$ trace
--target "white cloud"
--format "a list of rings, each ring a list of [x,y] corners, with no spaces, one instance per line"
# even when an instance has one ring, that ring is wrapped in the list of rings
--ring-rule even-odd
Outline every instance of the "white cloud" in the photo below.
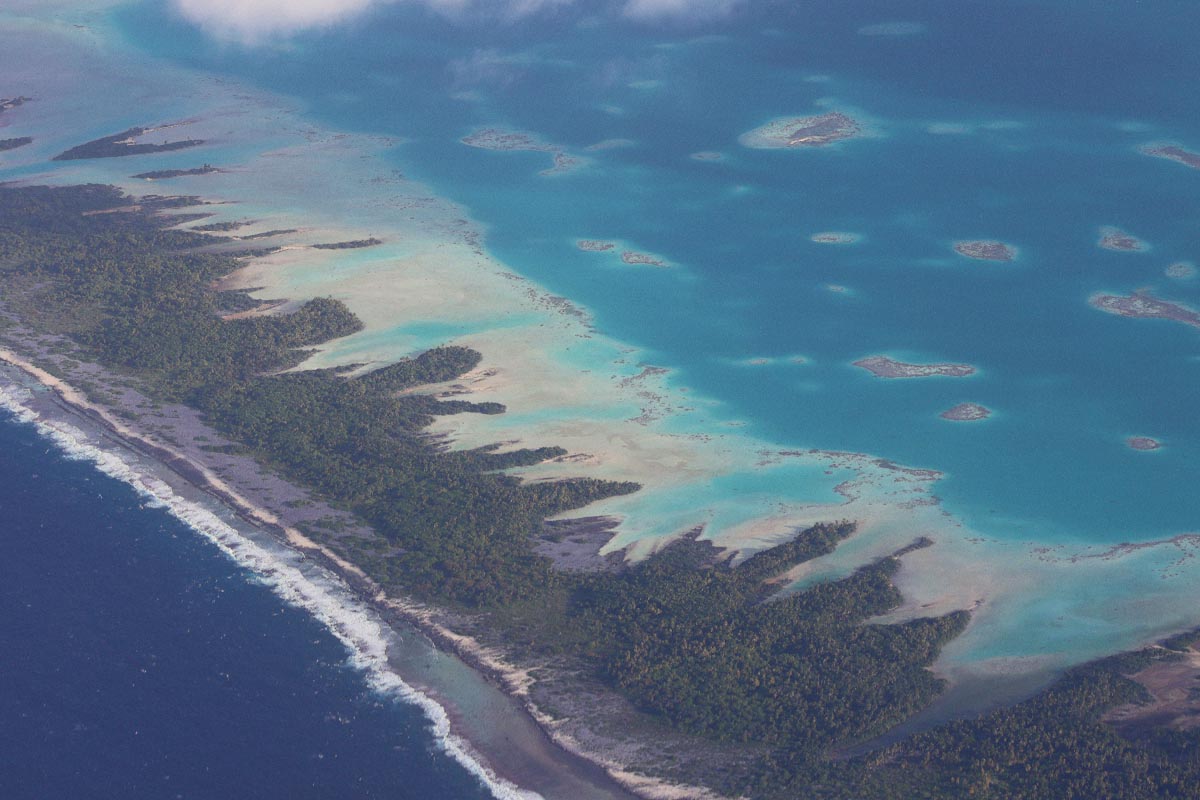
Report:
[[[174,7],[188,20],[217,35],[252,42],[274,36],[291,34],[305,29],[333,25],[358,15],[372,7],[394,2],[422,5],[450,17],[485,17],[503,20],[511,20],[573,4],[577,0],[172,0]],[[621,11],[628,18],[646,21],[670,19],[703,20],[726,16],[745,0],[624,0]]]
[[[251,40],[275,34],[290,34],[302,29],[329,25],[359,13],[376,4],[377,0],[174,0],[174,5],[187,19],[213,33]]]
[[[727,16],[743,4],[743,0],[627,0],[623,9],[625,16],[635,19],[649,21],[670,18],[685,20],[705,20]]]

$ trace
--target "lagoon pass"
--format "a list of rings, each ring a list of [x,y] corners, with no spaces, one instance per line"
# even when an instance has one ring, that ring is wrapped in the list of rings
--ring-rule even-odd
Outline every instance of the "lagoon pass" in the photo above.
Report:
[[[423,391],[441,399],[505,412],[434,415],[426,432],[451,451],[558,449],[502,468],[529,483],[592,478],[640,486],[557,514],[546,525],[577,536],[541,541],[538,552],[568,571],[646,562],[689,536],[742,564],[820,523],[853,522],[853,534],[777,577],[779,596],[802,596],[900,552],[891,582],[903,600],[868,620],[893,625],[969,611],[966,627],[942,645],[930,669],[946,683],[914,729],[1026,698],[1075,666],[1195,629],[1199,604],[1200,495],[1194,491],[1200,428],[1193,401],[1200,362],[1200,100],[1189,89],[1200,62],[1185,33],[1200,13],[1185,3],[1118,3],[1102,12],[1065,4],[852,3],[789,9],[751,2],[567,4],[72,2],[15,0],[0,10],[0,179],[18,186],[104,184],[136,196],[188,196],[178,229],[211,234],[219,252],[257,251],[220,284],[258,302],[235,313],[271,316],[318,297],[343,302],[362,329],[319,343],[297,369],[371,371],[446,345],[477,351],[479,362]],[[676,774],[662,781],[624,765],[609,746],[604,766],[630,792],[701,792]],[[468,762],[500,791],[521,791],[481,743]],[[596,744],[568,725],[575,752]]]

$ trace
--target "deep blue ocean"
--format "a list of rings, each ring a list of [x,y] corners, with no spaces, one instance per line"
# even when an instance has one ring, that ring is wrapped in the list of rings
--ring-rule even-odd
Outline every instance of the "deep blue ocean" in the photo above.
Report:
[[[418,708],[379,696],[347,664],[347,650],[305,611],[290,606],[164,510],[148,509],[128,485],[98,474],[90,462],[68,460],[29,427],[4,416],[0,425],[0,649],[0,796],[6,800],[180,798],[413,798],[489,798],[476,779],[437,749]]]
[[[131,7],[120,19],[132,46],[208,72],[230,75],[307,102],[311,114],[334,127],[404,136],[395,166],[463,205],[487,228],[487,248],[513,269],[590,308],[604,332],[639,346],[760,436],[785,444],[865,452],[949,473],[937,489],[948,510],[988,536],[1094,542],[1145,541],[1195,529],[1200,522],[1200,493],[1193,491],[1200,431],[1192,400],[1200,366],[1200,334],[1182,325],[1119,319],[1088,307],[1090,294],[1149,288],[1175,302],[1200,302],[1200,281],[1171,281],[1162,274],[1168,263],[1200,259],[1200,172],[1137,152],[1147,142],[1169,140],[1200,148],[1200,96],[1193,89],[1200,56],[1190,37],[1200,26],[1200,5],[1187,2],[943,2],[856,0],[821,4],[752,3],[732,18],[698,24],[638,24],[576,5],[511,22],[451,20],[412,4],[386,4],[356,21],[291,37],[286,48],[216,42],[157,2]],[[881,135],[818,151],[763,151],[740,147],[738,135],[776,116],[818,113],[826,107],[855,112]],[[523,129],[595,160],[587,170],[546,179],[546,153],[499,153],[464,147],[458,139],[486,125]],[[880,351],[909,360],[968,362],[981,370],[969,380],[882,381],[847,364]],[[623,239],[681,265],[671,270],[622,269],[573,247],[577,238]],[[955,239],[996,238],[1018,245],[1022,257],[1008,266],[966,261],[950,252]],[[1106,224],[1126,229],[1154,245],[1149,253],[1113,253],[1095,246]],[[982,403],[997,412],[986,425],[949,425],[936,414],[964,400]],[[863,36],[860,27],[909,20],[926,26],[915,36]],[[865,241],[849,248],[815,244],[808,237],[824,229],[858,232]],[[1129,451],[1123,439],[1144,433],[1168,445],[1150,456]],[[588,152],[587,146],[608,139],[630,139],[631,146]],[[777,356],[775,364],[748,371],[745,360]],[[692,160],[696,151],[721,151],[721,161]],[[810,360],[801,367],[782,357],[800,353]]]

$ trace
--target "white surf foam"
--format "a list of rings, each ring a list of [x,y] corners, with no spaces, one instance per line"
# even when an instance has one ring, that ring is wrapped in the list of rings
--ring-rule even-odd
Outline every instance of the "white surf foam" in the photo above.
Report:
[[[391,631],[372,609],[355,597],[341,579],[326,570],[304,562],[300,555],[282,545],[266,546],[247,537],[207,507],[178,495],[165,481],[141,470],[115,450],[95,445],[87,433],[66,421],[43,417],[26,405],[33,395],[28,389],[14,385],[0,385],[0,408],[10,412],[17,421],[34,425],[39,433],[51,440],[69,459],[89,461],[102,473],[132,486],[150,506],[163,508],[208,540],[238,564],[250,570],[285,602],[303,609],[324,625],[349,651],[349,663],[364,674],[370,687],[382,694],[418,706],[430,722],[431,733],[440,748],[484,784],[498,800],[542,800],[539,794],[523,789],[493,773],[466,740],[452,731],[446,710],[433,699],[417,691],[390,668],[387,657]]]

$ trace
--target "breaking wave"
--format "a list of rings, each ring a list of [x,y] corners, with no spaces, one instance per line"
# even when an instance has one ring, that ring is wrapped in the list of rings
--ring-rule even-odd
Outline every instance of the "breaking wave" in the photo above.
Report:
[[[541,800],[541,796],[499,777],[484,764],[467,741],[451,731],[449,718],[443,706],[406,683],[388,664],[387,650],[394,635],[389,627],[336,576],[280,544],[263,544],[246,536],[202,504],[178,495],[166,482],[143,470],[118,451],[93,444],[86,432],[64,420],[44,417],[25,404],[34,396],[26,387],[0,384],[0,409],[9,412],[17,421],[34,425],[39,433],[53,442],[69,459],[91,462],[99,472],[130,485],[149,507],[162,508],[205,538],[238,564],[250,570],[282,600],[306,611],[321,623],[349,650],[349,663],[364,674],[369,686],[379,693],[418,706],[429,720],[431,733],[442,751],[482,782],[498,800]]]

